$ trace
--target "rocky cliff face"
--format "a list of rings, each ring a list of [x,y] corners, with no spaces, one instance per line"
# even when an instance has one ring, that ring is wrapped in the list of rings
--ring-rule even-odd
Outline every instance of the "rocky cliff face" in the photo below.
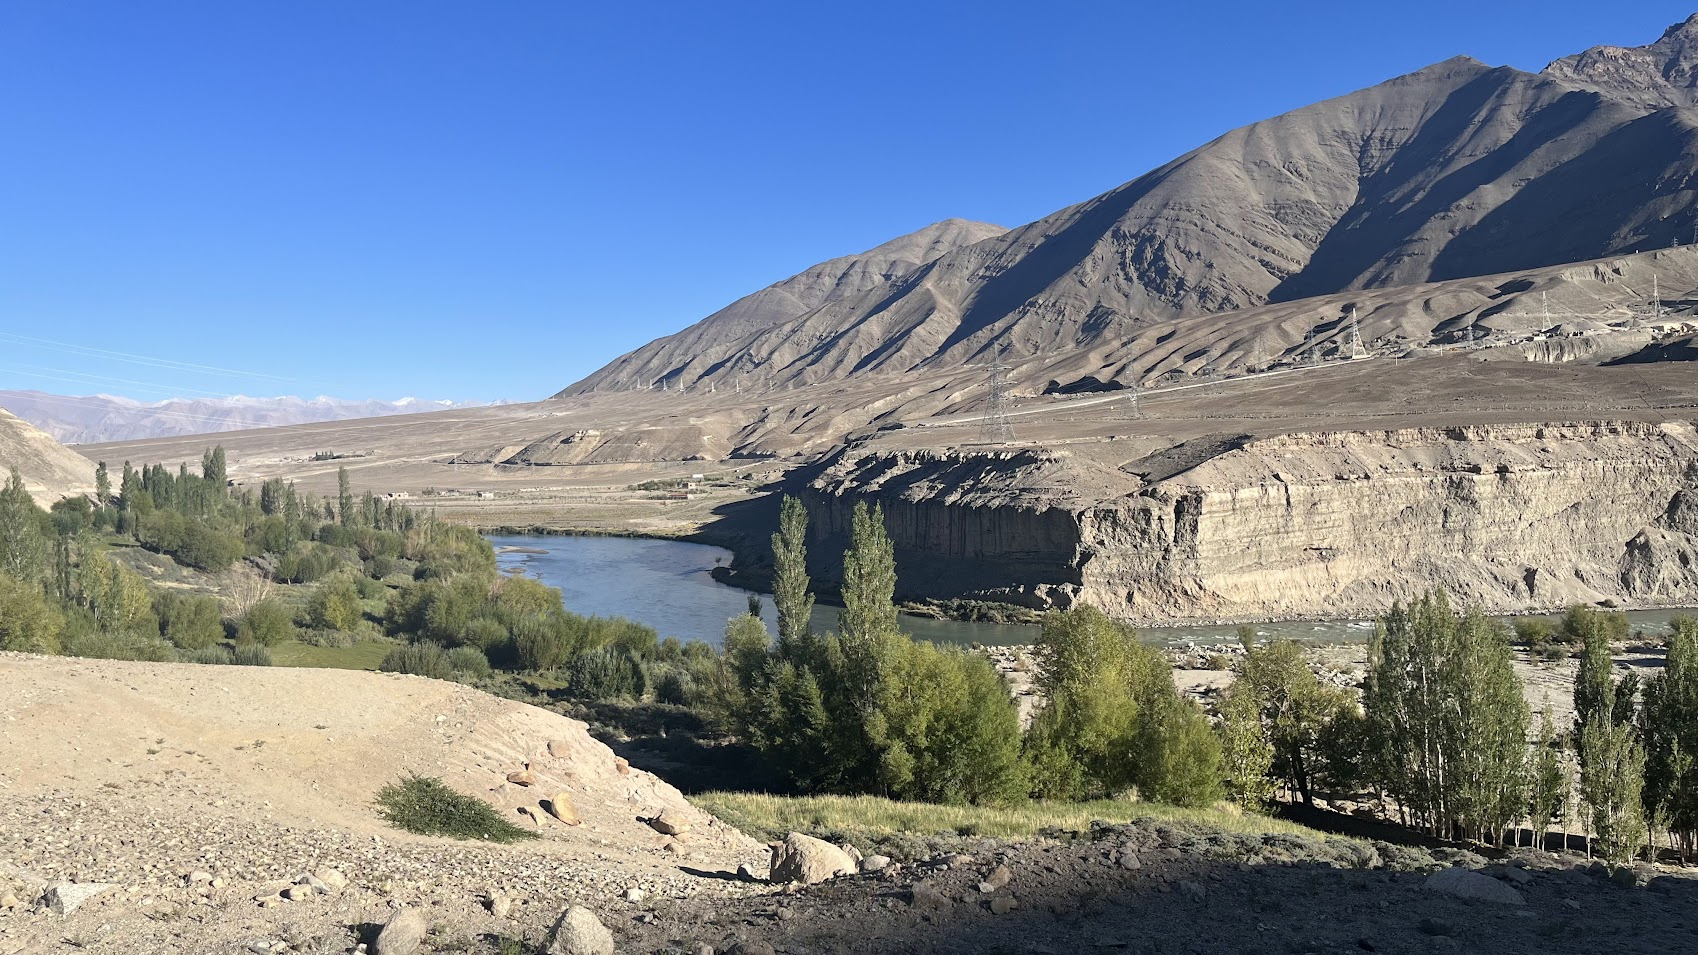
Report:
[[[1438,586],[1494,612],[1611,600],[1623,606],[1698,602],[1698,435],[1689,422],[1660,423],[1594,423],[1300,434],[1222,444],[1220,454],[1148,485],[1120,471],[1082,481],[1064,472],[1083,466],[1054,452],[894,453],[857,457],[849,451],[812,481],[806,494],[822,555],[839,550],[854,500],[878,499],[898,549],[901,593],[912,596],[993,598],[1038,607],[1089,603],[1137,620],[1178,620],[1361,615]],[[1063,489],[1084,484],[1110,491],[1093,501]]]

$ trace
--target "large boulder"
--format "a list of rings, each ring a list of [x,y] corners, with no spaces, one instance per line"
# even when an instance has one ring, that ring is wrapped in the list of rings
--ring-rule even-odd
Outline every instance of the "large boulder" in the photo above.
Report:
[[[854,860],[841,848],[825,841],[792,831],[783,842],[772,847],[769,881],[776,883],[816,884],[840,875],[854,874],[857,870]]]
[[[1525,905],[1525,899],[1519,891],[1491,877],[1461,867],[1454,867],[1435,872],[1425,880],[1424,886],[1428,891],[1469,900],[1515,905]]]
[[[428,933],[428,923],[419,909],[403,907],[397,910],[383,927],[376,941],[376,955],[415,955],[420,949]]]

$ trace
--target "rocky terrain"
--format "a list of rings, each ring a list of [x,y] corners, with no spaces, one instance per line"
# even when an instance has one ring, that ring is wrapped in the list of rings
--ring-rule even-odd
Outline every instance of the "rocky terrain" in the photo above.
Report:
[[[483,402],[422,401],[410,397],[396,401],[334,399],[322,396],[310,399],[287,396],[272,398],[237,396],[222,398],[176,398],[149,403],[105,395],[81,396],[55,395],[34,391],[0,390],[0,406],[67,444],[82,444],[249,429],[480,406]]]
[[[1677,952],[1696,944],[1698,881],[1679,868],[1643,865],[1611,874],[1580,856],[1521,849],[1494,860],[1457,849],[1422,849],[1363,838],[1324,837],[1268,821],[1224,827],[1155,819],[1015,842],[951,834],[940,850],[917,838],[865,846],[866,860],[793,835],[778,856],[686,804],[670,786],[619,762],[577,722],[448,683],[367,673],[112,662],[0,654],[0,726],[0,952],[231,953],[640,953],[1155,952],[1342,951]],[[436,775],[542,829],[539,841],[497,846],[410,835],[383,825],[370,804],[376,788],[408,771]],[[582,824],[568,827],[536,807],[542,792],[570,802]],[[667,837],[643,821],[658,815],[682,832]],[[780,876],[817,884],[768,884],[769,861]],[[506,781],[527,772],[532,786]]]
[[[64,496],[92,492],[94,488],[94,463],[61,445],[47,434],[0,408],[0,471],[17,468],[32,496],[41,506],[47,507]]]

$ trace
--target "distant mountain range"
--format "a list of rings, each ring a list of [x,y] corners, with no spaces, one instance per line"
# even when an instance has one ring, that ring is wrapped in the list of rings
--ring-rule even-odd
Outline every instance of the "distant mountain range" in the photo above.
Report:
[[[150,404],[108,395],[64,396],[32,391],[0,391],[0,406],[65,444],[84,444],[241,430],[337,420],[417,413],[487,405],[491,402],[424,401],[412,397],[393,401],[285,397],[263,398],[239,396],[209,399],[171,399]]]
[[[1126,342],[1150,324],[1325,296],[1510,272],[1698,242],[1698,20],[1698,14],[1643,48],[1600,47],[1555,61],[1539,74],[1459,58],[1233,131],[1119,187],[1011,231],[951,219],[864,253],[827,262],[747,297],[689,328],[623,356],[557,395],[666,386],[755,388],[960,366],[999,350],[1016,359]],[[1243,343],[1243,353],[1262,352],[1268,343]]]

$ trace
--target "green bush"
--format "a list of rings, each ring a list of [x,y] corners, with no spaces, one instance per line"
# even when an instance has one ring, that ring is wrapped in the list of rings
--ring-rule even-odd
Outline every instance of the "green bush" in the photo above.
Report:
[[[500,843],[509,843],[537,837],[535,833],[521,828],[505,820],[489,805],[476,798],[454,791],[439,779],[413,775],[380,789],[376,798],[380,814],[396,828],[422,835],[439,835],[459,839],[476,839]]]
[[[64,617],[48,601],[41,587],[0,574],[0,650],[50,654],[60,652],[59,638],[65,624]]]
[[[462,677],[480,678],[489,676],[491,672],[491,665],[481,649],[474,646],[467,645],[453,648],[447,652],[446,661],[450,669]]]
[[[670,665],[665,665],[658,668],[651,678],[656,702],[671,705],[688,707],[694,704],[697,695],[693,679],[689,673]]]
[[[308,608],[308,619],[314,628],[351,631],[358,625],[363,616],[360,595],[351,577],[345,574],[338,574],[321,582],[310,598]]]
[[[178,658],[175,649],[170,643],[153,634],[118,634],[97,632],[77,636],[64,642],[64,655],[102,659],[154,662],[173,662]]]
[[[181,655],[182,662],[213,665],[230,665],[234,663],[234,657],[230,648],[220,645],[213,645],[196,649]]]
[[[225,639],[221,605],[215,598],[190,595],[161,590],[155,594],[154,605],[164,637],[180,649],[192,651],[213,645]]]
[[[286,606],[276,599],[265,599],[254,604],[238,623],[236,640],[241,643],[255,643],[265,646],[274,646],[296,637],[296,630],[293,615]]]
[[[236,665],[249,666],[272,666],[273,662],[269,649],[261,644],[241,644],[236,646],[232,652],[231,662]]]
[[[646,679],[641,664],[626,651],[617,647],[605,646],[588,650],[574,658],[568,667],[570,692],[578,698],[588,700],[606,700],[618,698],[640,699],[646,691]]]
[[[326,648],[348,648],[353,646],[359,641],[356,634],[343,631],[308,629],[297,631],[296,638],[299,642],[311,646]]]
[[[453,677],[453,669],[449,662],[448,655],[441,645],[427,641],[399,646],[386,655],[379,667],[380,671],[422,676],[436,679],[447,680]]]

